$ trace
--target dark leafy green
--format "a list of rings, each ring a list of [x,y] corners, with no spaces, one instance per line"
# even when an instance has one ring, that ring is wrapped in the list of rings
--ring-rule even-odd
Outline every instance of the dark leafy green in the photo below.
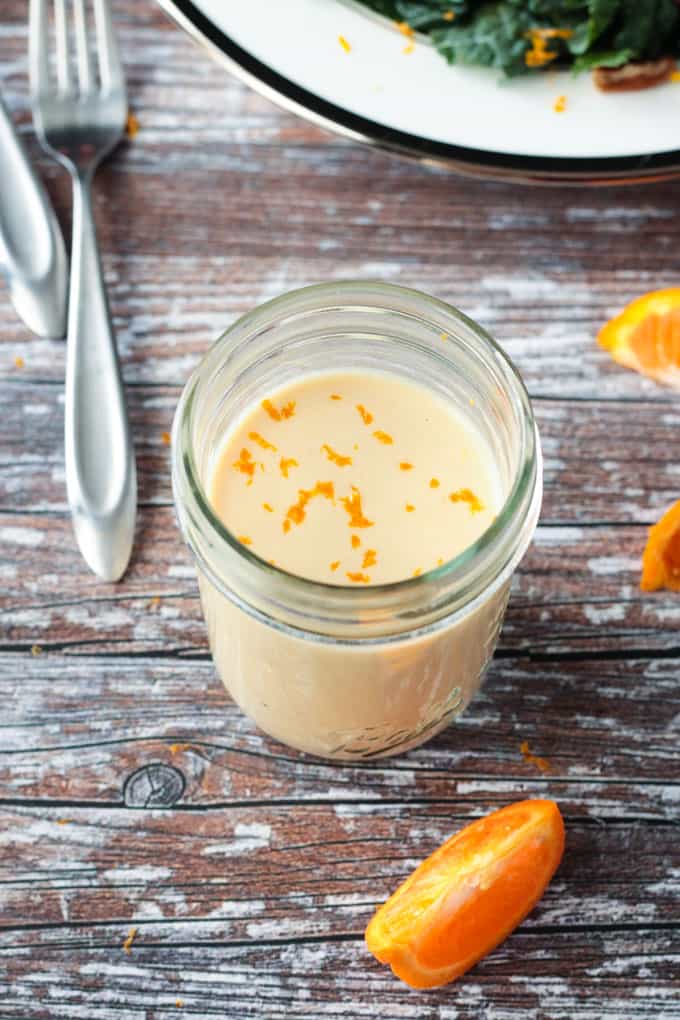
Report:
[[[510,77],[533,70],[526,58],[533,46],[531,31],[559,29],[569,32],[568,38],[551,37],[545,42],[551,56],[542,67],[571,64],[576,71],[599,67],[618,67],[630,61],[652,59],[665,55],[680,56],[680,0],[361,0],[367,7],[428,34],[436,47],[449,62],[497,67]]]
[[[466,23],[453,27],[440,28],[432,31],[432,39],[436,47],[450,63],[472,64],[499,68],[509,77],[524,73],[526,69],[525,56],[528,48],[526,35],[533,21],[529,12],[504,2],[483,5]]]

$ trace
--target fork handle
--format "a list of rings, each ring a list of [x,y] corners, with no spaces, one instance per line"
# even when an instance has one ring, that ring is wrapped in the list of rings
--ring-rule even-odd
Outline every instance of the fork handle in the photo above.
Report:
[[[104,580],[115,581],[121,577],[129,561],[134,535],[137,492],[134,454],[127,414],[122,380],[98,250],[91,201],[91,173],[78,173],[74,175],[73,230],[67,342],[65,402],[65,455],[67,490],[75,534],[80,550],[91,569]]]

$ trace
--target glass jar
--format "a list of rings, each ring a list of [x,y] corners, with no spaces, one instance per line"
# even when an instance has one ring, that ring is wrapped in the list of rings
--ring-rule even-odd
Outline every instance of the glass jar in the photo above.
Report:
[[[536,427],[526,389],[508,357],[480,327],[451,306],[415,291],[377,282],[344,282],[308,287],[277,298],[241,317],[212,347],[186,385],[174,419],[172,451],[173,490],[180,527],[195,559],[213,659],[228,692],[262,730],[297,749],[332,759],[363,759],[400,753],[425,741],[452,721],[465,708],[478,689],[498,639],[512,575],[534,534],[542,496],[541,454]],[[363,369],[388,371],[425,385],[463,411],[487,441],[496,462],[506,499],[493,524],[471,547],[434,570],[399,582],[359,589],[307,580],[270,565],[238,541],[213,513],[205,491],[224,434],[246,409],[285,384],[311,373]]]

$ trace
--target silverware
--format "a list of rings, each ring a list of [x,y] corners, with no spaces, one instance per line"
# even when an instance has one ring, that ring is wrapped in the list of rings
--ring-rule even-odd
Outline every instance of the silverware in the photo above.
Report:
[[[32,166],[0,96],[0,179],[3,183],[0,189],[0,269],[7,278],[11,297],[18,313],[32,332],[45,337],[62,338],[66,329],[68,266],[63,237],[47,195]]]
[[[68,323],[65,405],[65,453],[67,489],[77,543],[90,568],[105,580],[119,580],[127,565],[133,541],[136,507],[136,470],[119,363],[97,247],[91,203],[91,185],[96,168],[121,139],[127,115],[127,100],[123,73],[112,26],[108,0],[93,0],[91,10],[84,0],[72,0],[68,14],[66,0],[53,0],[54,22],[52,27],[48,15],[48,0],[30,0],[29,45],[31,87],[35,127],[43,148],[69,171],[73,180],[73,233]],[[52,44],[55,52],[53,69],[49,56]]]

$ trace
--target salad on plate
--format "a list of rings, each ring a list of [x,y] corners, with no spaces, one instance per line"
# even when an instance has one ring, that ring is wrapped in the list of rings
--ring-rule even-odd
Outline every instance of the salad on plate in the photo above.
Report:
[[[571,67],[575,73],[592,69],[597,86],[605,90],[629,90],[659,84],[673,77],[680,52],[680,0],[487,0],[358,0],[365,6],[397,22],[403,31],[423,33],[449,63],[496,67],[509,77],[540,72],[553,67]]]

